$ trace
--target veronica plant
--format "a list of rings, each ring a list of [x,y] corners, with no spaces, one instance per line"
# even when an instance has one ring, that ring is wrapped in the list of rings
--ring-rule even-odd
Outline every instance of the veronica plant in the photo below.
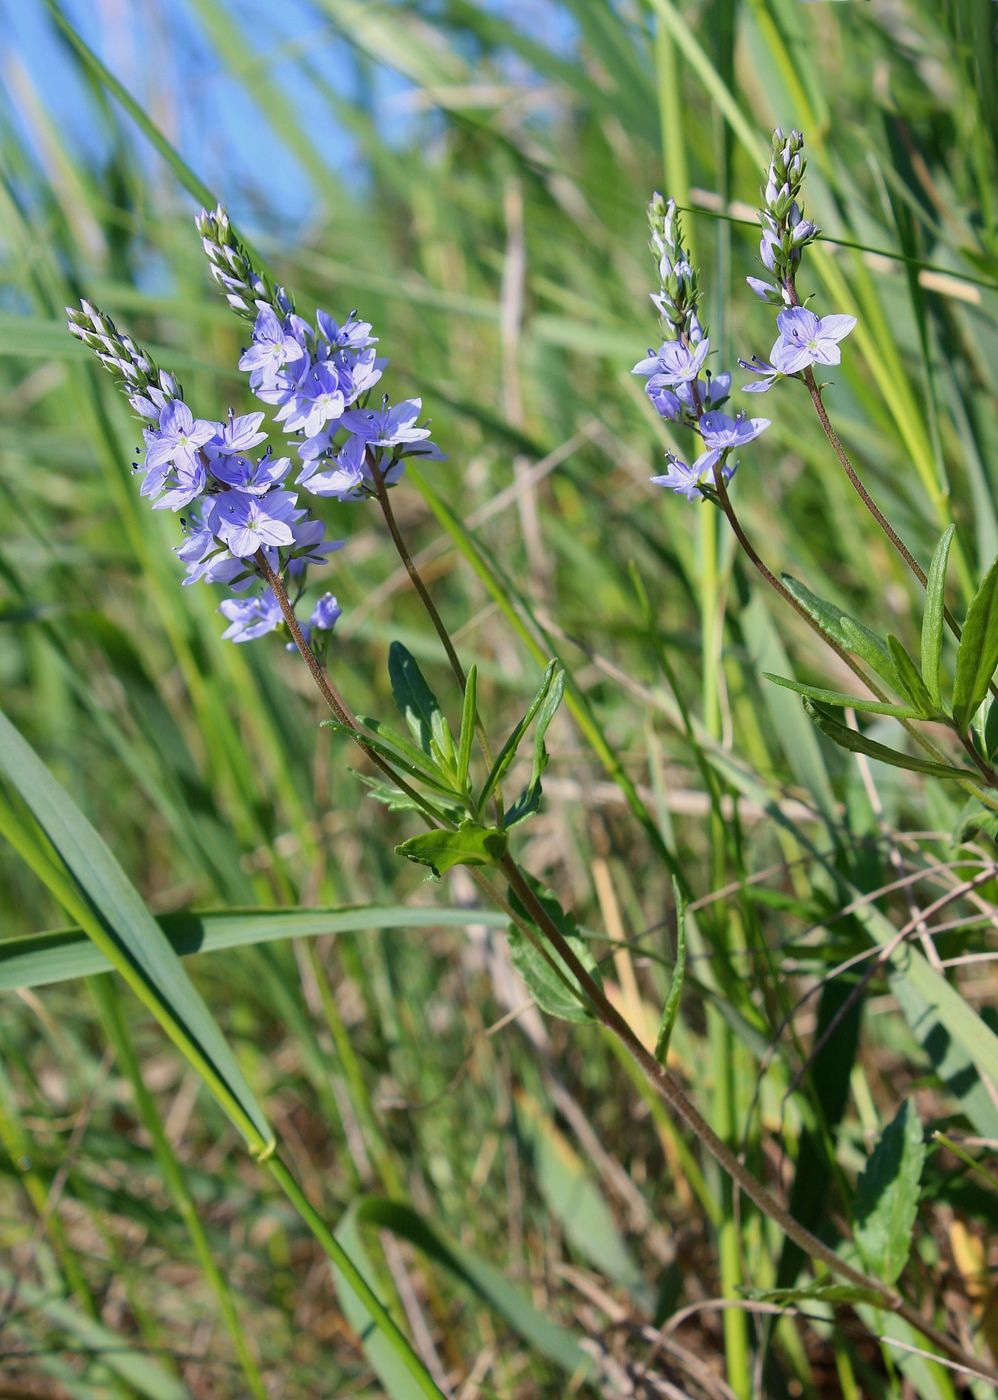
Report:
[[[989,570],[961,628],[945,605],[946,567],[954,532],[951,526],[940,539],[928,572],[924,571],[866,491],[829,419],[814,369],[841,363],[841,343],[857,325],[855,316],[835,313],[821,317],[801,303],[797,285],[804,250],[820,235],[817,225],[803,214],[802,190],[806,168],[803,135],[775,129],[761,212],[760,259],[769,278],[747,277],[748,286],[766,303],[777,308],[776,338],[767,361],[755,355],[738,363],[757,377],[743,386],[746,393],[767,392],[782,380],[803,383],[838,460],[866,506],[926,590],[919,665],[895,635],[881,635],[788,576],[777,577],[763,561],[746,534],[727,490],[737,464],[728,455],[763,432],[770,420],[720,413],[716,406],[728,398],[730,374],[711,375],[706,366],[710,343],[698,318],[699,279],[684,247],[675,203],[654,195],[649,209],[660,287],[652,295],[666,339],[659,351],[636,364],[634,372],[647,378],[647,394],[660,415],[697,433],[704,448],[690,465],[667,453],[668,472],[650,478],[693,501],[711,500],[723,511],[748,559],[772,588],[798,613],[866,687],[870,697],[851,695],[777,676],[768,678],[801,694],[807,713],[820,730],[842,747],[890,764],[962,783],[978,808],[998,812],[998,776],[992,763],[998,752],[998,710],[981,710],[989,693],[998,698],[992,679],[998,660],[998,563]],[[843,708],[897,718],[925,755],[914,756],[871,739],[837,717]],[[944,622],[960,641],[951,696],[946,696],[940,679]],[[924,722],[948,727],[969,762],[959,763],[919,726]]]
[[[253,394],[273,413],[269,431],[261,411],[218,419],[195,419],[176,382],[88,302],[70,314],[70,326],[114,375],[145,425],[145,456],[135,465],[154,507],[183,511],[187,538],[177,551],[187,570],[186,580],[223,583],[236,594],[221,603],[229,638],[242,642],[285,627],[333,716],[328,722],[357,745],[381,774],[363,779],[388,807],[417,813],[427,830],[398,844],[397,853],[439,875],[457,865],[467,866],[482,895],[509,917],[512,954],[542,1009],[570,1020],[597,1021],[619,1041],[655,1091],[763,1214],[772,1219],[812,1259],[844,1281],[846,1289],[904,1317],[942,1351],[965,1361],[962,1347],[931,1327],[893,1286],[869,1277],[801,1225],[714,1132],[662,1061],[678,1003],[679,981],[666,1000],[656,1054],[649,1050],[603,989],[599,968],[566,911],[517,861],[510,847],[515,828],[539,809],[547,757],[545,735],[562,697],[564,677],[557,663],[550,663],[526,712],[501,745],[491,745],[479,710],[475,668],[466,673],[403,537],[389,499],[410,458],[441,459],[420,418],[421,400],[371,402],[387,363],[376,355],[370,326],[353,312],[340,324],[320,310],[313,325],[297,314],[291,296],[255,264],[220,207],[196,220],[213,276],[234,312],[253,327],[239,362]],[[411,654],[397,642],[389,650],[390,683],[407,732],[353,712],[324,663],[323,648],[340,610],[330,593],[317,599],[304,621],[297,615],[308,568],[320,566],[341,542],[327,542],[321,522],[286,484],[294,469],[293,485],[309,495],[347,501],[374,500],[449,660],[460,694],[461,721],[455,732]],[[730,455],[765,431],[769,421],[725,413],[732,376],[709,370],[710,341],[698,317],[699,281],[684,247],[677,208],[656,195],[649,212],[660,285],[654,294],[664,342],[636,367],[659,414],[694,434],[702,445],[690,466],[673,457],[661,482],[692,499],[712,499],[735,520],[726,489],[737,465]],[[502,788],[527,734],[532,734],[533,752],[528,781],[511,803]],[[249,456],[269,437],[281,434],[285,455]]]

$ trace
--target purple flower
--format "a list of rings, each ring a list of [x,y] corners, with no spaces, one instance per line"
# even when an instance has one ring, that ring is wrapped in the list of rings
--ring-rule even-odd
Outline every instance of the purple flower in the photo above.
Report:
[[[791,307],[780,312],[776,320],[781,335],[770,352],[773,366],[785,374],[794,374],[815,363],[830,365],[839,364],[841,357],[838,342],[851,332],[856,324],[856,318],[848,315],[833,315],[820,319],[811,311],[803,307]]]
[[[743,392],[767,392],[782,374],[773,364],[763,360],[758,356],[754,356],[749,360],[739,359],[738,363],[740,367],[763,377],[753,382],[743,386]]]
[[[294,493],[277,491],[262,497],[253,496],[238,490],[230,490],[218,497],[214,510],[215,532],[236,558],[249,558],[263,546],[285,546],[293,543],[294,537],[291,520],[297,498]]]
[[[343,349],[361,350],[377,343],[377,339],[371,336],[372,324],[356,319],[357,312],[353,310],[341,326],[323,310],[318,310],[316,318],[320,332],[331,346]]]
[[[168,402],[160,413],[158,430],[143,430],[147,446],[146,466],[152,470],[173,462],[178,467],[193,471],[200,449],[214,438],[219,430],[219,425],[205,420],[195,420],[188,406],[179,399]]]
[[[675,421],[683,414],[683,404],[679,396],[672,388],[668,387],[665,377],[659,374],[655,374],[647,381],[646,392],[656,410],[662,418],[668,421]]]
[[[167,486],[166,494],[154,502],[153,509],[169,509],[176,511],[185,507],[202,494],[207,483],[207,474],[202,460],[197,459],[191,464],[184,463],[174,468],[165,481],[160,480],[157,489]],[[142,489],[142,494],[147,494],[145,488],[153,475],[151,472],[147,477]],[[148,494],[155,494],[154,490]]]
[[[284,422],[286,433],[302,431],[309,439],[319,433],[327,422],[340,419],[353,392],[349,373],[329,361],[320,361],[311,367],[295,387],[294,394],[275,415],[278,421]]]
[[[374,446],[385,446],[406,445],[418,442],[429,437],[430,428],[415,425],[421,410],[421,399],[404,400],[393,408],[385,401],[380,410],[351,410],[343,415],[341,424],[365,443]]]
[[[273,591],[268,589],[261,595],[240,600],[227,598],[220,605],[219,610],[230,624],[221,637],[238,643],[250,641],[276,629],[285,620]]]
[[[322,630],[331,630],[341,615],[342,611],[334,595],[327,592],[317,602],[309,620],[310,627]]]
[[[366,479],[365,464],[367,445],[359,436],[351,436],[331,461],[318,456],[307,463],[298,477],[296,484],[304,486],[310,493],[339,500],[355,499],[364,493],[362,489]],[[330,469],[320,470],[324,465]]]
[[[709,339],[703,337],[693,350],[679,342],[665,342],[657,353],[650,351],[647,357],[634,366],[633,373],[648,377],[659,376],[663,385],[674,385],[692,381],[697,378],[709,350]]]
[[[210,444],[210,455],[237,454],[244,454],[266,439],[267,434],[258,430],[265,414],[259,412],[236,417],[230,408],[227,420],[216,440]]]
[[[262,306],[254,324],[252,343],[243,353],[239,361],[239,369],[257,372],[266,377],[271,376],[288,364],[301,360],[306,355],[305,346],[286,321],[282,321],[270,306]]]
[[[274,458],[269,450],[257,463],[242,455],[220,456],[211,463],[212,474],[220,481],[242,492],[252,495],[263,495],[282,482],[291,467],[291,458]]]
[[[744,445],[758,436],[770,425],[770,421],[763,418],[748,419],[743,413],[732,417],[720,411],[707,411],[701,417],[699,427],[704,442],[708,448],[725,449]]]
[[[711,449],[699,457],[692,465],[688,465],[672,453],[666,454],[666,460],[669,468],[668,472],[651,478],[652,483],[671,489],[691,501],[700,500],[704,495],[699,485],[705,473],[712,469],[721,456],[720,449]]]

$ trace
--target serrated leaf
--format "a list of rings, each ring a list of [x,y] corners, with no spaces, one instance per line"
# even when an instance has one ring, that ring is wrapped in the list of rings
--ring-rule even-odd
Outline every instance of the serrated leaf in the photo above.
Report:
[[[523,717],[514,728],[496,758],[479,795],[478,802],[479,808],[483,805],[500,782],[515,758],[519,746],[530,724],[544,702],[553,683],[556,673],[563,675],[559,670],[558,663],[553,660],[548,663],[540,685]]]
[[[953,716],[958,726],[963,730],[983,702],[998,661],[998,558],[992,564],[969,607],[958,649],[953,692]]]
[[[595,1020],[580,990],[577,996],[571,988],[579,986],[574,976],[538,929],[536,935],[564,976],[560,975],[515,924],[511,925],[508,933],[511,959],[542,1011],[580,1025]],[[602,978],[596,961],[571,916],[563,910],[555,895],[532,877],[524,874],[536,897],[584,968],[598,985],[602,986]],[[512,908],[527,922],[537,927],[517,896],[511,890],[509,896]]]
[[[655,1054],[661,1064],[665,1065],[672,1033],[679,1009],[685,976],[687,943],[686,938],[686,917],[687,901],[677,880],[673,877],[672,884],[676,907],[677,941],[676,960],[656,1039]]]
[[[395,852],[416,863],[429,866],[436,878],[457,865],[479,866],[497,865],[506,853],[508,842],[505,832],[496,827],[487,827],[465,820],[456,831],[433,830],[412,838],[395,847]]]
[[[883,1133],[858,1180],[855,1211],[855,1241],[866,1263],[887,1284],[893,1284],[902,1272],[910,1251],[919,1197],[919,1188],[925,1157],[925,1146],[922,1125],[911,1102],[906,1101]]]
[[[564,691],[564,671],[559,669],[555,673],[542,703],[536,713],[534,741],[534,754],[531,775],[527,785],[507,812],[504,819],[504,827],[509,828],[539,809],[542,792],[542,778],[549,761],[545,738],[549,726],[561,702]]]
[[[851,616],[840,607],[821,598],[791,576],[783,574],[783,582],[795,598],[826,635],[863,660],[883,679],[897,690],[898,677],[887,643],[867,626]]]
[[[897,673],[902,695],[910,700],[920,718],[931,718],[937,713],[937,709],[917,667],[898,638],[892,634],[888,634],[887,642]]]
[[[357,780],[367,787],[372,798],[386,806],[388,810],[394,812],[409,811],[425,812],[425,808],[407,794],[393,784],[351,768],[349,770]],[[452,821],[458,822],[463,814],[463,808],[443,802],[434,804],[442,814]]]
[[[414,657],[400,642],[394,640],[389,647],[388,668],[390,681],[396,705],[423,751],[435,761],[453,764],[454,758],[453,742],[446,718],[435,695],[427,683]]]
[[[819,730],[841,747],[853,752],[860,753],[893,766],[942,778],[955,779],[971,778],[975,776],[972,772],[904,754],[872,740],[838,721],[829,711],[805,696],[802,703],[806,712]]]
[[[835,707],[850,708],[862,712],[888,715],[899,718],[918,718],[918,713],[912,706],[871,700],[800,683],[787,678],[768,673],[763,673],[765,678],[778,685],[793,691],[801,695]]]
[[[944,599],[947,564],[955,527],[951,525],[942,535],[936,547],[927,575],[925,605],[922,623],[920,660],[923,680],[937,710],[941,708],[940,675],[940,665],[945,604]]]

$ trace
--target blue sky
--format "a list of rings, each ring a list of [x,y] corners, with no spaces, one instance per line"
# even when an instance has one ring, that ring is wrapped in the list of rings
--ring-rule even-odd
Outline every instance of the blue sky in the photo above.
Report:
[[[206,31],[193,0],[62,0],[63,9],[87,42],[165,130],[192,168],[220,195],[238,217],[264,202],[270,216],[293,226],[306,220],[316,197],[308,177],[262,115],[240,77],[232,75]],[[251,50],[250,75],[264,75],[288,103],[332,170],[346,180],[363,179],[363,164],[353,140],[304,71],[310,66],[349,100],[357,100],[362,84],[372,101],[383,133],[403,135],[409,119],[403,99],[408,84],[388,69],[363,62],[308,0],[212,0],[211,5],[237,22],[241,41]],[[92,101],[49,18],[44,0],[0,0],[7,59],[23,64],[47,111],[80,149],[97,156],[108,137]],[[565,10],[550,0],[490,0],[490,6],[547,39],[565,39]],[[136,148],[152,173],[166,180],[159,163],[138,138]],[[15,119],[31,135],[30,117],[15,110]],[[125,130],[130,121],[116,112]]]

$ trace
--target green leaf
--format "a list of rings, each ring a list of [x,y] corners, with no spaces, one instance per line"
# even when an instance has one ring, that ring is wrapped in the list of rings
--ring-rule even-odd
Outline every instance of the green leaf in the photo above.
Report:
[[[584,1376],[590,1373],[592,1362],[573,1334],[540,1313],[525,1290],[509,1282],[503,1272],[457,1241],[451,1241],[435,1226],[409,1206],[395,1201],[368,1197],[351,1207],[357,1219],[387,1230],[416,1246],[430,1259],[442,1265],[460,1283],[504,1319],[515,1332],[537,1353],[557,1365],[568,1374]]]
[[[218,1025],[185,972],[178,957],[106,844],[7,718],[0,711],[0,772],[24,803],[51,845],[51,855],[36,846],[37,867],[41,873],[54,872],[53,893],[93,940],[111,965],[118,970],[194,1068],[255,1151],[267,1151],[274,1141],[271,1129]]]
[[[927,576],[925,603],[922,623],[920,660],[922,677],[937,712],[941,707],[940,668],[944,615],[944,602],[946,575],[949,553],[956,527],[951,525],[942,535],[935,549]]]
[[[589,1023],[594,1019],[584,992],[579,988],[575,977],[546,939],[515,894],[509,891],[510,902],[516,913],[535,927],[537,940],[549,956],[550,962],[516,925],[510,925],[508,934],[512,961],[541,1009],[547,1013],[577,1024]],[[573,918],[564,911],[553,893],[528,874],[524,875],[538,900],[589,975],[602,987],[602,979],[598,965],[587,944],[580,934]]]
[[[864,624],[853,618],[837,605],[820,598],[791,576],[784,574],[783,581],[795,598],[826,635],[843,647],[861,658],[883,679],[895,689],[899,689],[897,672],[886,641],[880,637]]]
[[[983,702],[998,661],[998,558],[992,564],[969,607],[958,649],[953,692],[953,717],[960,729],[964,729]]]
[[[655,1055],[661,1064],[665,1065],[672,1033],[679,1009],[685,976],[687,947],[686,932],[686,914],[687,902],[677,880],[673,878],[673,893],[676,904],[677,944],[675,967],[660,1021],[655,1048]]]
[[[508,916],[500,911],[400,905],[359,905],[354,907],[321,909],[265,909],[188,912],[157,916],[156,923],[177,956],[186,956],[294,939],[377,930],[400,930],[409,928],[466,927],[470,921],[500,930],[508,925]],[[80,928],[67,928],[0,940],[0,991],[42,986],[110,971],[112,964]]]
[[[510,827],[538,810],[542,794],[542,778],[549,761],[545,740],[547,730],[561,702],[564,691],[564,671],[558,668],[536,715],[533,761],[531,775],[527,785],[504,816],[504,827]]]
[[[436,877],[457,865],[479,866],[498,865],[506,853],[508,841],[506,834],[498,828],[483,826],[468,820],[460,824],[456,831],[434,830],[409,839],[395,847],[395,852],[418,864],[428,865]]]
[[[454,748],[449,726],[437,699],[425,680],[415,658],[400,642],[394,640],[389,648],[388,669],[394,698],[400,711],[423,751],[436,761],[453,768]]]
[[[813,1283],[808,1285],[769,1289],[739,1289],[742,1295],[755,1301],[789,1305],[805,1302],[821,1301],[832,1304],[866,1303],[883,1306],[883,1296],[872,1289],[865,1289],[855,1285],[835,1283]]]
[[[871,700],[800,683],[790,679],[769,673],[763,673],[766,679],[799,694],[835,707],[850,708],[863,712],[888,715],[900,718],[918,718],[918,713],[912,706]]]
[[[424,757],[418,765],[392,744],[364,731],[357,730],[336,720],[327,719],[320,722],[320,726],[348,736],[361,742],[408,776],[417,780],[435,792],[454,800],[458,796],[446,783],[435,766],[435,761],[431,755],[429,764]],[[428,801],[426,806],[437,811]]]
[[[469,791],[469,780],[470,766],[477,714],[477,665],[472,665],[467,674],[457,758],[457,785],[462,793]]]
[[[910,1251],[919,1197],[919,1188],[926,1152],[922,1125],[911,1102],[906,1100],[883,1133],[858,1180],[855,1213],[855,1241],[866,1263],[887,1284],[893,1284],[902,1272]]]
[[[834,718],[833,714],[811,699],[804,697],[802,702],[806,712],[819,730],[841,747],[853,752],[860,753],[893,766],[938,777],[953,779],[973,778],[974,774],[967,770],[955,768],[929,760],[913,757],[887,747],[846,726]]]
[[[547,664],[541,684],[530,703],[525,714],[515,727],[497,756],[477,800],[480,807],[485,803],[512,763],[521,742],[530,724],[546,698],[557,674],[563,675],[554,659]]]
[[[998,812],[985,806],[977,798],[971,797],[963,809],[952,837],[952,842],[954,849],[981,833],[993,841],[998,841]]]
[[[891,656],[896,668],[902,694],[910,700],[920,718],[931,718],[939,712],[918,669],[898,638],[892,634],[888,634],[887,641]]]

